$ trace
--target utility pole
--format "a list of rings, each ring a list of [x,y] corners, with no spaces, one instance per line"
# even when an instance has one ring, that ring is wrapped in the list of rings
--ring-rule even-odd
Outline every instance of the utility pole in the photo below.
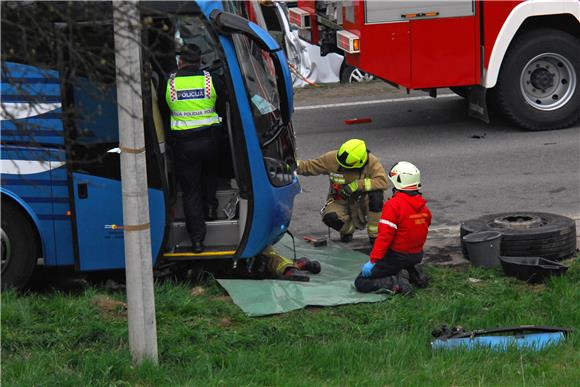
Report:
[[[136,1],[113,1],[117,95],[119,127],[119,145],[121,152],[121,173],[123,204],[124,239],[126,270],[126,286],[128,310],[128,325],[130,350],[134,361],[140,363],[146,359],[158,363],[157,339],[152,264],[150,225],[142,100],[142,89],[140,19]]]

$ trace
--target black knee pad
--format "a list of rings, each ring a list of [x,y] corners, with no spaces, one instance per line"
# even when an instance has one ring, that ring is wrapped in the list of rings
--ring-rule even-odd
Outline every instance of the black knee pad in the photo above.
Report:
[[[325,214],[322,219],[323,223],[332,228],[335,230],[340,231],[344,225],[344,222],[339,219],[337,214],[333,212],[332,212]]]
[[[369,211],[374,212],[380,212],[382,211],[383,203],[383,191],[377,190],[379,191],[372,191],[368,193],[369,201]]]

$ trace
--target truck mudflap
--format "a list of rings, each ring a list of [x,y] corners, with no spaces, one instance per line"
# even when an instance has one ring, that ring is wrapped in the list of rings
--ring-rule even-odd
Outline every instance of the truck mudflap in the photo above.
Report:
[[[490,123],[486,99],[487,89],[481,86],[469,86],[468,89],[468,116],[478,119],[486,123]]]

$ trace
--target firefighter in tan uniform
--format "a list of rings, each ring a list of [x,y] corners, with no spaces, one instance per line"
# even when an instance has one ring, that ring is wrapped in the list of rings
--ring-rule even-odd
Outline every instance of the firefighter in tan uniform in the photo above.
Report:
[[[378,158],[368,152],[364,140],[352,139],[343,144],[338,151],[330,151],[315,159],[298,161],[298,174],[306,176],[328,175],[330,180],[330,186],[327,200],[321,212],[323,222],[328,226],[340,232],[341,241],[350,242],[355,229],[364,229],[366,224],[371,246],[377,237],[378,226],[383,204],[383,192],[388,186],[388,180],[384,169]]]

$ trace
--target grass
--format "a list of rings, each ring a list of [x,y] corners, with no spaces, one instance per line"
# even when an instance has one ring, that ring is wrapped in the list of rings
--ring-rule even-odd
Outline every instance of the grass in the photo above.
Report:
[[[525,324],[551,325],[580,328],[580,261],[576,259],[565,277],[552,279],[546,286],[531,286],[503,276],[500,271],[477,269],[461,272],[446,269],[430,268],[433,281],[431,288],[418,291],[414,297],[393,297],[383,302],[330,308],[311,308],[273,317],[247,318],[214,282],[205,284],[203,293],[185,284],[161,283],[156,286],[157,321],[160,365],[132,365],[128,351],[126,315],[123,309],[124,293],[107,294],[104,287],[90,287],[78,295],[55,292],[51,294],[3,292],[2,297],[2,366],[1,381],[3,386],[156,385],[349,385],[459,386],[470,385],[573,386],[580,380],[580,334],[573,334],[564,344],[539,352],[510,350],[504,353],[495,353],[483,350],[468,351],[433,352],[429,345],[431,330],[445,323],[474,329]]]

